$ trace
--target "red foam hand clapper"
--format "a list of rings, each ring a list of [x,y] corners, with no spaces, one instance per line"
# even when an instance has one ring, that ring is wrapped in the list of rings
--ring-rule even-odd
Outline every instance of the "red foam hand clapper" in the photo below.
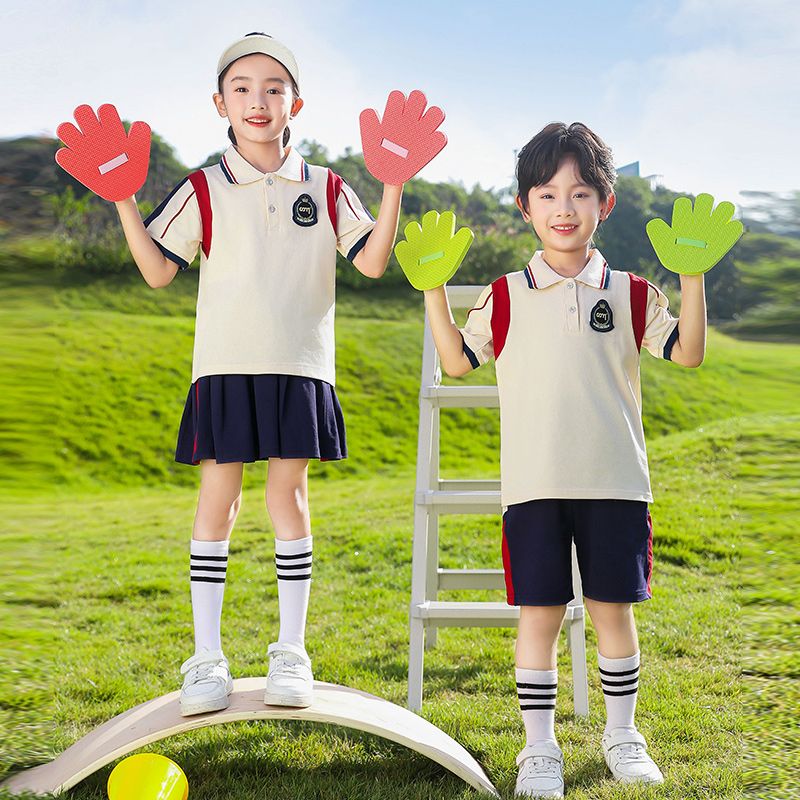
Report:
[[[366,109],[359,115],[364,159],[368,170],[377,180],[390,185],[401,185],[414,176],[443,149],[447,142],[445,134],[437,129],[445,118],[444,112],[434,105],[426,110],[427,100],[422,91],[412,90],[407,99],[401,91],[396,90],[389,93],[383,117],[379,119],[375,109]]]
[[[92,191],[108,201],[121,201],[134,195],[144,183],[147,175],[149,161],[151,129],[147,124],[140,121],[134,122],[127,133],[116,109],[112,104],[105,104],[99,107],[96,114],[89,105],[81,105],[74,110],[74,117],[78,127],[66,121],[57,127],[57,136],[67,146],[58,150],[55,156],[57,163],[73,177]]]

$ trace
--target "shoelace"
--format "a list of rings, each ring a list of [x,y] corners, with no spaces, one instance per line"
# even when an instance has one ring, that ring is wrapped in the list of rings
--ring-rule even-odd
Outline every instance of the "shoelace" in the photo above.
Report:
[[[620,763],[630,763],[647,761],[648,757],[644,748],[640,745],[636,743],[625,743],[617,746],[616,750]]]
[[[526,773],[529,776],[542,776],[558,778],[559,776],[558,762],[554,759],[547,757],[537,756],[533,756],[526,759],[527,768]]]
[[[208,662],[202,662],[194,667],[190,670],[188,676],[190,684],[195,684],[210,680],[216,676],[213,675],[213,671],[218,662],[206,661]]]
[[[301,670],[302,664],[293,660],[289,660],[285,654],[280,653],[275,656],[275,670],[283,675],[287,674],[293,677],[301,677]]]

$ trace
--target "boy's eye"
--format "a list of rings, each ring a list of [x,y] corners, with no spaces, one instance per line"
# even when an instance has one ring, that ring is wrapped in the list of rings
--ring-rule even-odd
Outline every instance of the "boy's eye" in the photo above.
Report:
[[[235,90],[235,92],[246,92],[248,88],[244,87],[237,87]]]

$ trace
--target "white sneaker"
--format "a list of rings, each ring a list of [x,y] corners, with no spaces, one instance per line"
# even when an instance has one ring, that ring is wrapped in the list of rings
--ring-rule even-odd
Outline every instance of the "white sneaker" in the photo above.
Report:
[[[664,779],[662,773],[646,751],[646,742],[644,738],[638,731],[625,728],[616,728],[602,735],[602,746],[606,762],[616,780],[627,783],[662,783]]]
[[[275,642],[269,645],[268,650],[270,662],[264,699],[265,704],[296,707],[309,707],[313,700],[313,678],[310,659],[303,648],[293,644]]]
[[[234,690],[227,660],[221,650],[204,650],[185,660],[180,669],[181,674],[185,676],[180,695],[181,716],[187,716],[221,710],[228,707],[230,693]]]
[[[560,749],[555,742],[548,740],[542,740],[526,746],[520,753],[516,759],[519,770],[515,790],[515,796],[538,798],[563,798],[564,792],[563,767],[563,757]]]

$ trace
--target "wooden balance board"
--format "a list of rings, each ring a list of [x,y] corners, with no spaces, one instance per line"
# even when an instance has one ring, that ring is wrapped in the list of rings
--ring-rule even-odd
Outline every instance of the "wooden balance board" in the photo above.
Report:
[[[476,789],[499,796],[477,761],[457,742],[434,725],[409,710],[370,694],[343,686],[315,681],[314,703],[306,709],[264,705],[263,698],[266,677],[236,679],[229,707],[221,711],[186,717],[180,716],[178,691],[143,703],[115,717],[89,733],[51,762],[14,775],[0,786],[11,793],[60,794],[109,763],[151,743],[188,731],[228,722],[259,719],[274,720],[290,719],[334,724],[361,730],[401,744],[437,762]]]

